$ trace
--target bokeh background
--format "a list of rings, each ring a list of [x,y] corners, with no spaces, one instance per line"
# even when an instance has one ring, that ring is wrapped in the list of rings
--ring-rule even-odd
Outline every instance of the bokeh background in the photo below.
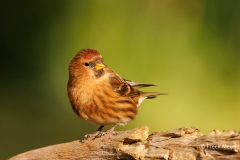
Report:
[[[69,104],[66,89],[68,78],[68,64],[78,51],[84,48],[92,48],[98,50],[103,56],[106,64],[124,78],[138,82],[159,84],[158,86],[144,89],[142,91],[157,91],[170,94],[151,100],[147,100],[141,105],[136,119],[124,127],[120,126],[115,130],[125,130],[146,125],[150,127],[150,132],[169,130],[184,126],[194,126],[200,129],[205,134],[214,129],[239,129],[240,112],[240,1],[208,0],[195,1],[187,0],[182,1],[142,0],[129,1],[125,0],[118,1],[106,0],[96,1],[92,0],[72,1],[62,0],[58,1],[44,0],[38,1],[2,1],[0,6],[1,18],[0,32],[1,36],[0,91],[0,159],[6,159],[19,153],[46,146],[81,139],[85,134],[93,132],[99,127],[83,121],[74,114]]]

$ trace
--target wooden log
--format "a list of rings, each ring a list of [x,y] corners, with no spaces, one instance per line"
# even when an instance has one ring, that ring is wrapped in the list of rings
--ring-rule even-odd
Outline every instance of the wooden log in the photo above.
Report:
[[[240,134],[234,130],[224,131],[213,130],[208,135],[203,135],[199,130],[194,127],[187,128],[185,127],[179,128],[171,131],[163,132],[155,132],[148,136],[149,128],[145,126],[125,131],[116,131],[103,135],[102,137],[96,138],[91,134],[87,140],[78,140],[71,142],[54,145],[30,151],[15,156],[9,159],[12,160],[44,159],[89,159],[87,160],[96,159],[139,159],[143,160],[162,159],[177,160],[182,159],[186,160],[188,159],[192,160],[199,159],[217,159],[221,160],[226,159],[240,159]]]

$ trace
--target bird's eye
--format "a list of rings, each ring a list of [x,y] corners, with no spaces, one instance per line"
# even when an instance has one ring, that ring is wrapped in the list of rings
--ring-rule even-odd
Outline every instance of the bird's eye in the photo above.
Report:
[[[89,66],[89,63],[87,62],[84,63],[85,66]]]

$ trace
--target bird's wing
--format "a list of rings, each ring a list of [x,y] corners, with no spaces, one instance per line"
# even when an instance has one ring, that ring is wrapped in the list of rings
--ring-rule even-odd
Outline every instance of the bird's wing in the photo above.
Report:
[[[130,98],[136,97],[140,95],[140,91],[139,91],[134,87],[115,73],[115,74],[113,73],[110,77],[109,82],[110,80],[111,85],[113,86],[113,90],[118,94],[121,96],[128,97],[132,97]]]
[[[137,89],[138,88],[140,88],[152,86],[158,86],[155,84],[141,84],[143,83],[134,82],[129,80],[123,79],[123,80],[133,87]]]

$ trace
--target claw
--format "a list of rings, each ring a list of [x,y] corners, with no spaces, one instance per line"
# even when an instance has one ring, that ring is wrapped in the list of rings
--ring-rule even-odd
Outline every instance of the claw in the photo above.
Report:
[[[83,139],[83,140],[87,140],[90,136],[90,134],[86,134]]]
[[[83,142],[85,140],[90,139],[88,138],[93,137],[92,140],[96,140],[94,139],[99,138],[105,135],[106,134],[108,133],[106,132],[96,132],[93,134],[86,134],[83,138],[83,139],[79,141]]]
[[[95,138],[99,138],[105,135],[106,134],[108,133],[106,132],[101,132],[97,134],[96,134],[92,140],[97,139]]]
[[[106,132],[101,132],[94,137],[97,138],[104,136],[104,135],[108,133]]]
[[[82,142],[84,142],[82,141],[89,139],[87,138],[91,137],[91,134],[88,134],[84,135],[83,139],[79,141]]]
[[[97,139],[95,138],[99,138],[103,136],[109,132],[115,131],[114,130],[114,129],[118,124],[119,123],[116,124],[110,128],[110,129],[105,132],[101,132],[101,129],[105,126],[101,125],[95,133],[91,134],[87,134],[82,138],[84,139],[80,141],[83,142],[83,141],[89,139],[87,138],[93,137],[92,140]]]

